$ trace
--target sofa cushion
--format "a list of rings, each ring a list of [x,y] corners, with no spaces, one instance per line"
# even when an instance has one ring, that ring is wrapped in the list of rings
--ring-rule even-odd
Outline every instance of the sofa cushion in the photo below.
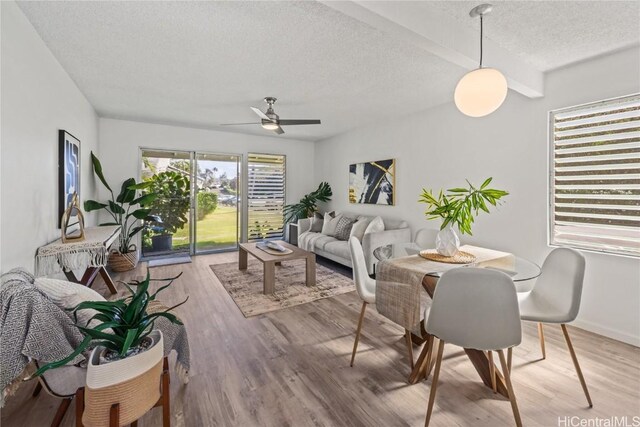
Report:
[[[324,219],[321,233],[328,236],[333,236],[336,228],[339,221],[342,217],[341,213],[332,217],[330,213],[325,213]]]
[[[322,216],[319,217],[319,214],[316,212],[314,216],[310,218],[311,224],[310,230],[308,231],[315,232],[320,232],[322,231],[323,223],[324,221]]]
[[[334,236],[339,240],[345,241],[349,239],[352,227],[357,220],[353,218],[345,217],[343,216],[339,221],[336,227],[335,231]]]
[[[383,221],[381,217],[377,216],[370,222],[365,231],[365,234],[379,232],[381,232],[385,230],[385,226]]]
[[[331,236],[327,236],[323,234],[317,233],[318,237],[314,238],[313,241],[313,248],[321,250],[325,250],[325,247],[328,243],[337,241],[336,237]]]
[[[336,241],[326,243],[324,247],[324,251],[348,260],[351,258],[349,249],[348,242],[338,240]]]
[[[360,241],[362,241],[365,231],[372,219],[373,218],[367,217],[362,216],[358,218],[357,222],[353,224],[349,238],[350,237],[355,237]]]

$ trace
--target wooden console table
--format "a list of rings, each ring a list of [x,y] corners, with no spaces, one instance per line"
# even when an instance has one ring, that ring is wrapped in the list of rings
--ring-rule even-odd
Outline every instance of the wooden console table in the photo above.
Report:
[[[92,284],[99,273],[113,295],[117,292],[114,283],[105,268],[109,255],[109,247],[118,239],[121,230],[120,226],[101,226],[99,227],[88,227],[84,229],[85,239],[81,241],[64,243],[59,239],[37,249],[35,260],[35,276],[44,276],[62,271],[70,281],[88,286]],[[72,270],[85,269],[81,279],[77,278]]]

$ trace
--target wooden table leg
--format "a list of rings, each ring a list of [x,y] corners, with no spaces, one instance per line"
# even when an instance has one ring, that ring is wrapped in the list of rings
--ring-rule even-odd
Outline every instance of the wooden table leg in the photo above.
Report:
[[[99,270],[100,275],[103,279],[111,294],[116,294],[117,292],[115,285],[113,281],[105,268],[106,267],[100,267]]]
[[[245,270],[247,269],[248,259],[248,254],[246,250],[241,247],[239,249],[239,270]]]
[[[264,284],[263,289],[264,294],[273,294],[275,290],[275,269],[274,262],[264,262],[263,265]]]
[[[485,385],[493,390],[491,377],[491,373],[488,356],[484,351],[466,348],[465,347],[465,352],[473,364]],[[495,385],[498,393],[508,398],[509,394],[504,378],[500,372],[496,370],[495,373]]]
[[[311,287],[316,285],[316,265],[315,254],[311,253],[306,259],[306,286]]]

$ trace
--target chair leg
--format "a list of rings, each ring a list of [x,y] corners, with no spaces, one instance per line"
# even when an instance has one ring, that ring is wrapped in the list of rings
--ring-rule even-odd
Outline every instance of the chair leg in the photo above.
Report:
[[[430,420],[432,413],[436,393],[443,353],[444,345],[444,341],[440,340],[438,346],[438,350],[435,367],[434,374],[432,381],[425,422],[425,427],[429,427]]]
[[[130,427],[138,427],[138,421],[136,420],[134,421],[130,424]]]
[[[360,335],[361,330],[364,317],[366,309],[367,304],[368,303],[363,301],[363,303],[357,327],[355,340],[353,348],[351,360],[350,364],[351,368],[353,366],[356,353]]]
[[[119,404],[117,403],[111,406],[110,410],[109,423],[109,427],[120,427],[120,423]]]
[[[171,422],[170,415],[170,389],[169,385],[170,381],[169,370],[165,369],[162,375],[162,399],[163,423],[163,427],[170,427]],[[166,357],[165,360],[166,363]]]
[[[408,355],[411,369],[415,368],[414,367],[413,346],[411,338],[411,331],[405,329],[405,334],[406,342],[408,350]]]
[[[564,336],[566,342],[574,365],[582,387],[589,405],[589,407],[593,407],[592,401],[583,375],[580,366],[574,349],[567,329],[566,324],[561,324],[561,326]]]
[[[538,325],[538,332],[541,350],[542,355],[542,359],[546,359],[545,341],[544,336],[543,323],[539,322]]]
[[[490,373],[492,388],[494,394],[497,393],[496,373],[495,369],[495,365],[493,359],[493,353],[492,351],[488,351],[488,356]]]
[[[513,389],[510,376],[510,370],[507,365],[504,354],[504,350],[498,350],[501,365],[505,381],[508,391],[511,405],[517,427],[522,427],[522,423],[517,404],[515,395]]]
[[[77,390],[75,397],[76,409],[76,427],[83,427],[82,417],[84,410],[84,387],[82,387]]]
[[[513,349],[514,348],[510,347],[507,352],[507,366],[509,371],[511,372],[512,364],[512,353]]]
[[[51,427],[59,427],[68,409],[73,398],[64,398],[60,404],[53,419],[51,423]]]
[[[37,397],[40,393],[42,389],[42,386],[39,380],[37,380],[36,383],[36,385],[32,393],[32,397]]]

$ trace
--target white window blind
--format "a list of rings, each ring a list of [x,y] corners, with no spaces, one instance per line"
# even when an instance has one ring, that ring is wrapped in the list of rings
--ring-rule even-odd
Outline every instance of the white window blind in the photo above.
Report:
[[[284,155],[258,154],[248,153],[248,160],[248,240],[253,241],[268,238],[282,238],[284,234],[284,221],[283,210],[285,202],[285,178],[286,160]]]
[[[550,244],[640,257],[640,94],[550,112]]]

